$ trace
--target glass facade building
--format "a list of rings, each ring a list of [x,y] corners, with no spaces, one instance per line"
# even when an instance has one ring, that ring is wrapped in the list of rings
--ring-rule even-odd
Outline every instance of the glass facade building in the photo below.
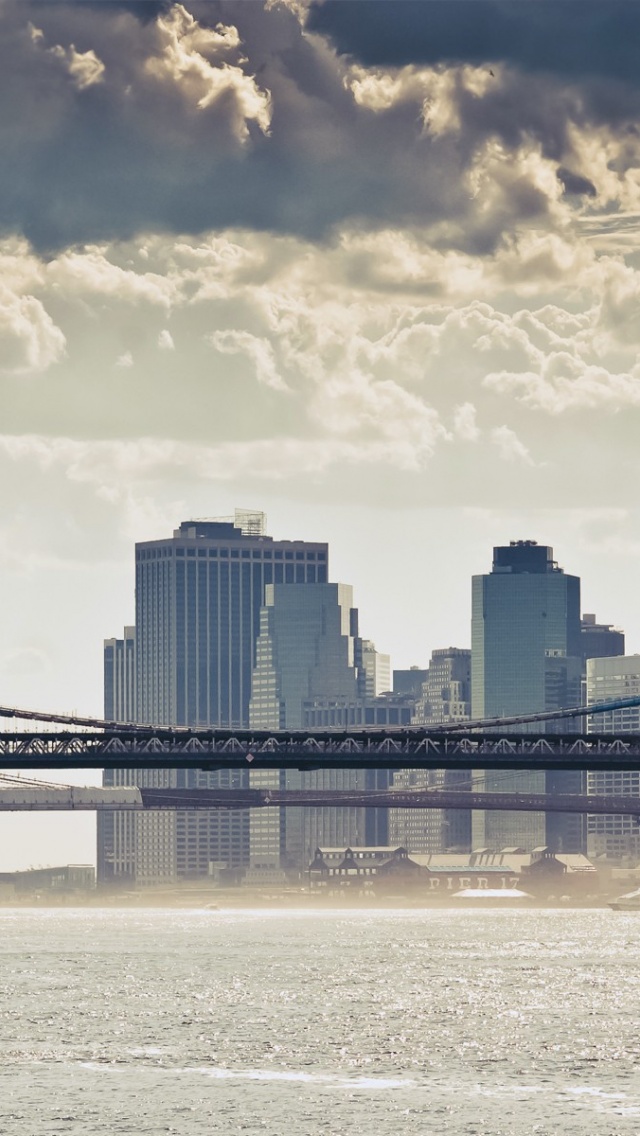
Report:
[[[553,550],[529,540],[494,548],[492,573],[472,578],[472,623],[471,718],[498,717],[554,710],[579,704],[582,664],[579,578],[565,574],[553,559]],[[472,846],[496,849],[517,845],[529,850],[544,845],[558,851],[581,852],[585,843],[582,818],[550,813],[475,812],[472,820]],[[523,773],[488,773],[484,776],[485,788],[490,791],[555,792],[579,792],[582,786],[581,775],[554,771]],[[575,724],[549,723],[551,730],[575,730]],[[518,727],[533,732],[545,729],[544,722]]]
[[[595,658],[616,657],[625,656],[625,636],[623,631],[608,624],[601,624],[597,623],[595,614],[584,613],[582,617],[581,624],[581,639],[583,663],[585,667],[587,660]]]
[[[135,627],[125,626],[123,639],[112,638],[104,640],[104,716],[106,720],[116,722],[137,722]],[[117,878],[123,881],[133,880],[135,874],[137,829],[135,813],[120,811],[98,811],[97,816],[97,878],[99,882],[106,882]],[[106,786],[118,786],[136,784],[133,770],[104,770],[102,783]]]
[[[629,698],[640,695],[640,655],[633,656],[594,658],[587,660],[586,668],[587,705],[603,701]],[[640,831],[636,818],[624,815],[606,815],[590,814],[587,818],[587,855],[617,860],[631,857],[635,863],[640,855]],[[591,794],[640,796],[640,773],[633,771],[609,771],[587,773],[587,792]],[[587,733],[640,734],[640,707],[627,707],[587,718]]]
[[[469,649],[451,647],[434,650],[418,697],[415,703],[414,725],[438,725],[468,719],[470,714],[470,688],[471,654]],[[451,848],[468,850],[471,839],[471,815],[469,810],[439,809],[391,809],[389,813],[389,842],[417,853],[439,853]],[[406,770],[394,774],[393,783],[396,788],[450,788],[467,786],[471,776],[468,771],[442,770],[427,771]]]
[[[325,584],[328,571],[328,544],[275,540],[266,534],[263,514],[237,513],[234,519],[183,522],[170,538],[136,544],[136,622],[135,627],[136,719],[140,724],[248,727],[252,676],[266,585]],[[135,814],[136,838],[131,875],[137,883],[155,884],[214,873],[219,867],[240,868],[249,863],[249,811],[216,811]],[[241,771],[216,772],[141,769],[129,773],[135,784],[203,788],[238,788],[247,786],[248,774]],[[113,860],[116,876],[119,857]]]
[[[306,708],[317,699],[336,699],[351,705],[355,703],[363,684],[357,611],[354,607],[352,588],[338,583],[286,587],[277,583],[267,586],[260,627],[250,709],[250,726],[263,729],[303,729],[307,722]],[[364,808],[256,810],[251,819],[251,866],[266,868],[276,866],[304,869],[318,843],[364,843],[366,827]],[[251,786],[263,788],[276,787],[295,789],[364,788],[364,775],[347,769],[314,773],[265,771],[251,771]]]

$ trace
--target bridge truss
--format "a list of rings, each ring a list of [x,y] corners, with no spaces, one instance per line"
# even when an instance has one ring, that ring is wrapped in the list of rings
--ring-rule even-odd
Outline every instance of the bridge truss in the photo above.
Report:
[[[134,768],[223,770],[240,769],[269,769],[314,771],[328,769],[422,769],[640,771],[640,736],[628,735],[498,733],[436,731],[431,728],[334,731],[261,731],[217,729],[181,730],[144,728],[86,731],[0,733],[0,769],[130,769]]]

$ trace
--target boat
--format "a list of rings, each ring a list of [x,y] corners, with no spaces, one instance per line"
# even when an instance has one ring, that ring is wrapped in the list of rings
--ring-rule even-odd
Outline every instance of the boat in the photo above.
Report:
[[[611,909],[621,911],[640,911],[640,888],[622,895],[609,903],[608,905]]]

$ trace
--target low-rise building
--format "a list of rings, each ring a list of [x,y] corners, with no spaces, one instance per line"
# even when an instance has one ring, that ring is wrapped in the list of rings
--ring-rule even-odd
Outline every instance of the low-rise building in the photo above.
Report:
[[[471,853],[415,853],[401,846],[340,847],[318,848],[308,870],[310,888],[331,895],[353,893],[377,895],[407,893],[432,899],[446,899],[461,890],[509,890],[521,887],[541,899],[551,895],[581,896],[598,891],[598,873],[593,864],[582,854],[559,854],[541,846],[529,854],[517,846],[499,851],[478,849]]]

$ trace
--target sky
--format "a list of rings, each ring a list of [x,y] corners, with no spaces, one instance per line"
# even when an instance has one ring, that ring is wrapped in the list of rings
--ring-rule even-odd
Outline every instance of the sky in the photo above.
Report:
[[[640,461],[640,6],[633,0],[186,0],[0,0],[0,705],[101,714],[103,641],[134,620],[134,541],[168,536],[185,519],[229,515],[235,506],[264,510],[274,538],[329,540],[331,579],[353,584],[362,633],[392,657],[392,666],[426,665],[433,648],[470,645],[470,576],[490,570],[493,545],[526,538],[552,545],[561,567],[582,579],[582,609],[626,630],[628,653],[640,652],[640,513],[637,498]],[[0,869],[94,859],[94,818],[3,816],[0,820]]]

